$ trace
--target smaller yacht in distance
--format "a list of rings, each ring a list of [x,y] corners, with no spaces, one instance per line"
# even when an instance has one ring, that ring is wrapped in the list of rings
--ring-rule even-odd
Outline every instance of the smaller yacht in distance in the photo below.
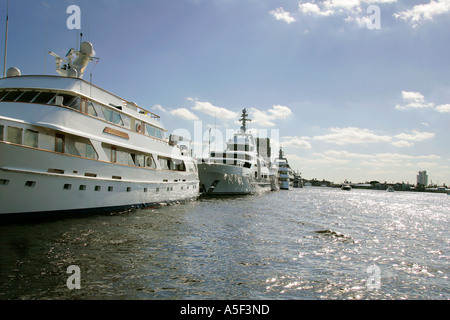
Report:
[[[275,158],[275,163],[278,168],[278,176],[280,188],[282,190],[289,190],[289,188],[293,186],[294,182],[294,174],[292,169],[289,164],[287,159],[283,153],[282,149],[280,148],[279,152],[279,156],[276,160]]]
[[[247,122],[251,121],[248,117],[247,110],[243,109],[241,118],[242,126],[239,132],[236,132],[231,140],[227,142],[225,151],[211,151],[208,158],[198,161],[198,169],[201,189],[205,194],[216,195],[235,195],[252,194],[261,191],[271,190],[271,178],[270,163],[268,158],[262,156],[258,153],[257,143],[252,133],[247,131]],[[267,139],[258,139],[258,141],[267,141]]]

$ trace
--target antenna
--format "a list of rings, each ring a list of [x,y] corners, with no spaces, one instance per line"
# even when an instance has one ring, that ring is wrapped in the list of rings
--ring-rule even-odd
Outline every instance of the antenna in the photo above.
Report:
[[[211,153],[211,128],[209,128],[209,148],[208,153],[209,151],[209,157]]]
[[[94,59],[98,61],[100,58],[93,56],[94,52],[92,44],[89,42],[83,42],[80,47],[80,51],[75,51],[72,47],[66,55],[66,59],[61,57],[53,52],[49,51],[49,54],[55,57],[56,70],[61,76],[82,78],[83,75],[89,62],[93,61]],[[64,61],[65,65],[62,65]],[[75,56],[75,62],[74,59],[74,54]]]
[[[245,107],[242,111],[242,114],[241,119],[238,120],[242,122],[242,125],[241,130],[244,134],[246,132],[247,128],[246,126],[247,122],[251,122],[253,120],[246,118],[248,117],[247,110]]]
[[[3,77],[6,77],[6,70],[7,52],[7,47],[8,33],[9,15],[9,0],[7,2],[7,7],[6,22],[5,39],[5,43],[4,60]]]
[[[217,149],[217,135],[216,120],[216,110],[214,111],[215,115],[215,119],[214,130],[215,128],[214,133],[215,142],[214,147],[216,151]]]

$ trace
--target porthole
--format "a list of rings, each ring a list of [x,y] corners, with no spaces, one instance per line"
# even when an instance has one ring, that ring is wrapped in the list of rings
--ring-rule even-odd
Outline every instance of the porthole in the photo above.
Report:
[[[35,181],[26,181],[25,186],[28,187],[34,187],[36,183]]]

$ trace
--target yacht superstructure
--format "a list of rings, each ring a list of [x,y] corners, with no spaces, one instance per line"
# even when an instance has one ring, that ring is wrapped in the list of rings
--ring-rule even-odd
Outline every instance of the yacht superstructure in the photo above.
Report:
[[[84,41],[79,52],[71,50],[68,55],[75,55],[76,59],[62,58],[55,54],[59,76],[39,75],[21,75],[17,68],[11,68],[5,78],[0,79],[0,215],[41,214],[55,213],[111,211],[150,206],[161,203],[192,199],[198,196],[199,188],[197,166],[186,147],[177,145],[177,136],[165,137],[166,131],[160,123],[160,117],[81,78],[88,62],[94,60],[92,45]]]

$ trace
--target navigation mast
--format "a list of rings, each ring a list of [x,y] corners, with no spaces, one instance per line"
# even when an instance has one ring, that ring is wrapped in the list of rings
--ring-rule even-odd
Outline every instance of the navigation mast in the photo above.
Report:
[[[247,110],[245,107],[242,111],[242,114],[241,119],[238,120],[242,122],[241,132],[245,133],[247,129],[246,126],[247,122],[251,122],[253,120],[246,118],[250,115],[247,114]]]

